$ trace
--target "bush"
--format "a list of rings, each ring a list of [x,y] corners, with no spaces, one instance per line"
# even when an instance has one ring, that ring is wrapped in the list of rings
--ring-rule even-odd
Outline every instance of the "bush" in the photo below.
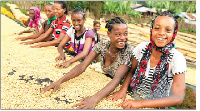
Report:
[[[20,9],[20,10],[23,14],[27,15],[27,13],[25,9]]]

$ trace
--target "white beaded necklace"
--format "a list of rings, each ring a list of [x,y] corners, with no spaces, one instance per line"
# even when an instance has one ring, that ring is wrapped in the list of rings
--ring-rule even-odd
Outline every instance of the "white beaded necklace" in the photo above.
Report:
[[[115,55],[112,55],[111,51],[110,53],[110,47],[108,51],[109,53],[109,55],[114,58],[115,58],[119,52],[119,50],[116,54],[115,52]]]

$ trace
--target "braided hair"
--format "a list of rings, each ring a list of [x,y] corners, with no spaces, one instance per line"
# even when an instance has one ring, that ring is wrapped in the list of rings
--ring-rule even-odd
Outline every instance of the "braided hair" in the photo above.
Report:
[[[83,9],[79,6],[78,6],[72,11],[72,15],[76,13],[78,13],[82,14],[82,15],[85,20],[85,13]]]
[[[105,21],[107,22],[105,28],[107,28],[110,33],[112,29],[114,24],[126,24],[126,22],[122,19],[120,17],[117,17],[113,18],[110,20]]]
[[[168,45],[173,42],[178,31],[178,23],[176,19],[174,18],[173,13],[172,15],[169,11],[165,11],[155,16],[152,20],[150,30],[150,36],[152,36],[152,32],[153,26],[154,23],[156,18],[160,16],[167,16],[173,19],[175,23],[174,33],[172,34],[174,34],[171,40]],[[152,40],[151,39],[151,41],[152,41]]]
[[[64,14],[68,14],[67,6],[65,1],[55,1],[55,3],[59,3],[63,9],[67,9],[66,10]]]

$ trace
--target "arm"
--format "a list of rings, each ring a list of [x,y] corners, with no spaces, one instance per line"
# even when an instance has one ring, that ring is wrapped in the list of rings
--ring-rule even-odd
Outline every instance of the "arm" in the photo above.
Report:
[[[23,30],[25,31],[21,31],[21,32],[17,34],[20,35],[24,33],[31,33],[33,31],[29,31]]]
[[[61,60],[65,61],[63,60],[67,59],[65,57],[64,51],[63,53],[63,48],[65,45],[65,44],[69,42],[70,38],[67,34],[65,36],[59,45],[57,49],[60,55],[61,56],[59,56],[55,59],[56,61]]]
[[[42,34],[37,38],[34,40],[30,41],[30,44],[36,43],[40,42],[46,38],[53,32],[53,28],[49,28],[46,32]]]
[[[125,78],[124,82],[123,82],[122,86],[119,91],[110,96],[107,97],[107,100],[110,100],[115,101],[119,99],[122,99],[124,101],[126,97],[126,93],[129,85],[130,85],[131,78],[132,78],[135,71],[137,67],[138,63],[138,61],[134,58],[136,57],[133,57],[132,64],[132,66],[130,70]]]
[[[100,34],[97,33],[97,43],[100,42]]]
[[[44,29],[43,28],[38,32],[36,33],[26,37],[16,38],[19,39],[22,41],[24,41],[28,39],[34,39],[38,37],[44,33]]]
[[[80,109],[93,109],[100,100],[108,95],[118,86],[120,82],[127,73],[129,69],[129,67],[125,65],[120,65],[115,74],[114,78],[102,89],[94,95],[90,97],[88,97],[82,100],[81,101],[80,103],[74,106],[74,107],[78,107]]]
[[[181,74],[175,75],[173,79],[172,88],[172,95],[171,95],[167,97],[162,98],[153,100],[127,100],[121,104],[122,107],[128,109],[136,109],[146,107],[150,108],[159,107],[167,107],[176,105],[181,104],[184,98],[185,94],[185,74],[183,73]]]
[[[67,61],[57,66],[62,67],[67,67],[71,64],[82,59],[83,58],[87,55],[88,55],[89,50],[91,46],[92,40],[93,39],[89,37],[87,38],[86,38],[83,51],[74,57]]]
[[[44,92],[51,90],[49,89],[53,89],[53,93],[54,92],[60,87],[60,84],[66,81],[76,77],[78,76],[85,71],[85,70],[88,66],[93,61],[96,56],[99,56],[93,51],[91,51],[91,52],[85,60],[78,65],[76,66],[69,72],[64,76],[54,83],[49,86],[44,88],[41,92],[42,92],[46,93]]]

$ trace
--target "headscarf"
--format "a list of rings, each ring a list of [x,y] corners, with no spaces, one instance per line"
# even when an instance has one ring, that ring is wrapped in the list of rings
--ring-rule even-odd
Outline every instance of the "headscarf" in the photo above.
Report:
[[[138,88],[140,88],[141,87],[142,79],[144,79],[148,61],[149,61],[152,52],[152,48],[155,48],[156,51],[162,52],[162,54],[153,74],[153,82],[150,86],[150,90],[144,92],[145,94],[145,99],[154,99],[169,96],[169,91],[170,85],[168,82],[168,74],[169,64],[171,61],[173,54],[169,52],[174,46],[173,47],[173,42],[177,34],[178,28],[178,23],[171,13],[165,11],[158,15],[153,18],[151,23],[150,34],[150,42],[144,51],[143,56],[140,61],[135,72],[134,76],[132,77],[130,85],[134,93],[137,92]],[[168,44],[163,47],[157,47],[152,38],[152,34],[153,24],[155,20],[158,16],[168,16],[173,18],[175,22],[175,27],[173,36],[171,40]],[[170,54],[170,58],[169,56]]]
[[[32,29],[33,25],[34,24],[35,24],[35,28],[37,32],[39,32],[38,23],[38,22],[41,18],[40,13],[40,9],[39,9],[36,7],[30,7],[30,9],[33,9],[35,13],[35,19],[34,20],[30,20],[30,23],[29,24]]]

